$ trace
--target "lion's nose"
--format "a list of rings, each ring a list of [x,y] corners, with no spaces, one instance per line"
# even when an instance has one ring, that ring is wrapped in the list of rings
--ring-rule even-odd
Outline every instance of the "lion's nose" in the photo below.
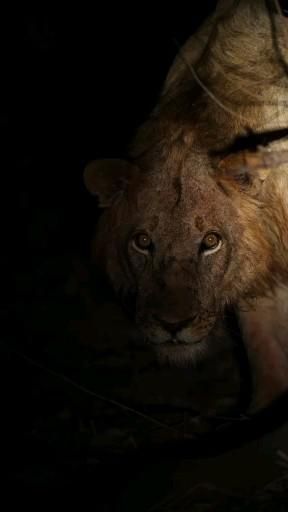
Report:
[[[175,322],[171,322],[163,319],[155,315],[154,317],[161,326],[172,335],[176,335],[177,333],[186,327],[192,322],[195,317],[187,318],[187,319]]]

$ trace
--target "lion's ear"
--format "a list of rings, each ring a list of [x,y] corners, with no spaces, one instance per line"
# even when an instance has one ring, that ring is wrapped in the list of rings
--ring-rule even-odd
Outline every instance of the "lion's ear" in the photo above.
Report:
[[[117,159],[102,159],[100,160],[91,161],[86,167],[84,171],[84,182],[89,192],[93,195],[97,196],[99,200],[99,205],[102,209],[110,206],[113,199],[117,193],[125,188],[126,184],[130,181],[133,174],[136,170],[134,166],[125,160]]]
[[[222,184],[229,183],[233,186],[252,195],[258,195],[261,189],[261,186],[269,175],[271,171],[271,160],[270,155],[254,152],[241,152],[227,156],[218,163],[217,177]]]

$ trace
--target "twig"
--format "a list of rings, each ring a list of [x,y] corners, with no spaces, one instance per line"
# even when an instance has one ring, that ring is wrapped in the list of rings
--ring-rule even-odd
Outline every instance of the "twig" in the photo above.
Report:
[[[243,151],[229,156],[223,159],[219,164],[220,169],[226,169],[232,172],[238,171],[253,170],[276,168],[288,163],[288,150],[281,151],[260,151],[256,152],[248,151]]]
[[[127,412],[129,412],[150,422],[160,427],[171,431],[175,433],[179,436],[183,438],[183,433],[172,427],[154,418],[132,408],[115,400],[108,398],[93,391],[82,385],[75,382],[68,377],[51,369],[46,367],[40,363],[23,354],[22,353],[8,347],[3,343],[0,344],[11,352],[35,367],[41,369],[60,380],[81,391],[103,402],[105,402],[115,406]],[[193,436],[186,436],[190,438]]]

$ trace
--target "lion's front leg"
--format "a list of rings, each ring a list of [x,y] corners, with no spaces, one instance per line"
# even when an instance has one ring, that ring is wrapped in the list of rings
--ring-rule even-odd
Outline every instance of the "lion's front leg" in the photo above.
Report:
[[[246,347],[251,369],[253,389],[252,394],[252,400],[248,411],[252,413],[267,406],[275,399],[288,390],[288,288],[279,287],[273,297],[258,300],[255,310],[245,311],[240,307],[238,314],[244,342]]]

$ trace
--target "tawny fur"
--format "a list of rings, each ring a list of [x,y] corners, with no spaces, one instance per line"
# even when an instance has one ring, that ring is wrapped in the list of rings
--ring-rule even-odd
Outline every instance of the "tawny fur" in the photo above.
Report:
[[[255,0],[222,0],[214,13],[183,47],[170,70],[157,105],[150,117],[140,128],[131,146],[130,157],[134,166],[134,174],[128,171],[126,184],[113,199],[101,219],[94,245],[97,262],[101,261],[115,288],[120,294],[137,293],[138,322],[152,340],[163,343],[166,335],[154,319],[159,315],[174,321],[182,318],[193,317],[183,336],[187,342],[185,349],[175,346],[170,350],[163,344],[163,357],[188,364],[200,347],[194,343],[206,333],[209,340],[226,304],[238,307],[238,313],[251,364],[254,381],[254,392],[251,410],[262,408],[288,387],[288,167],[284,166],[254,175],[248,186],[240,186],[228,166],[225,173],[219,171],[217,153],[249,130],[259,132],[288,127],[288,20],[273,11],[273,1]],[[161,257],[157,256],[148,272],[127,244],[130,231],[136,227],[145,228],[161,247]],[[228,240],[223,250],[208,263],[197,256],[197,248],[203,232],[210,229],[213,223],[225,230]],[[101,170],[93,190],[107,207],[107,191],[97,182],[110,179],[108,170],[105,178]],[[265,150],[288,150],[288,141],[282,140],[271,143]],[[89,174],[97,176],[97,163]]]

